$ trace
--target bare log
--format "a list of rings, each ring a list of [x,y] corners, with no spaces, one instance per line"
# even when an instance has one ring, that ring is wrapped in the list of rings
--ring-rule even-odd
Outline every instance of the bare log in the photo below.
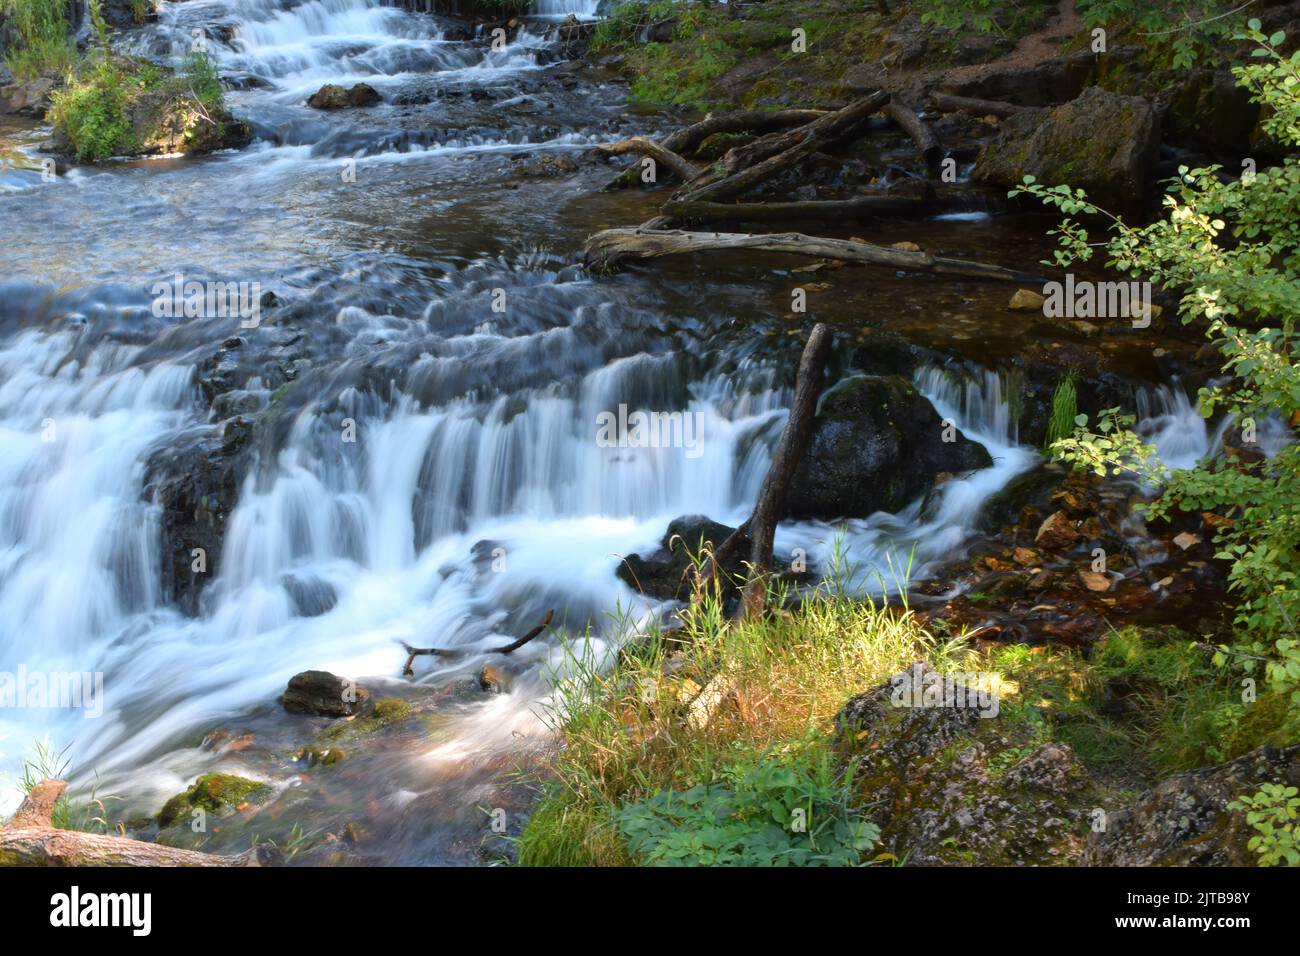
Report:
[[[402,641],[403,647],[408,655],[402,671],[404,676],[410,676],[414,674],[412,666],[416,656],[437,656],[453,659],[470,653],[468,649],[452,648],[416,648]],[[554,609],[548,610],[540,624],[512,643],[495,648],[488,649],[486,653],[511,654],[540,635],[549,627],[554,615]]]
[[[702,170],[675,152],[649,138],[637,136],[614,143],[595,146],[593,151],[609,156],[621,155],[631,152],[650,157],[657,163],[672,171],[677,177],[685,182],[693,181],[701,175]]]
[[[890,119],[908,134],[915,144],[927,167],[932,171],[938,168],[943,152],[935,133],[911,108],[893,99],[886,108],[886,112]]]
[[[955,112],[964,111],[978,115],[993,115],[1003,119],[1021,113],[1027,108],[1008,102],[981,99],[937,92],[930,92],[929,99],[941,112]]]
[[[844,137],[888,103],[889,95],[882,91],[877,91],[840,110],[822,116],[812,122],[783,134],[765,145],[764,150],[769,152],[769,157],[735,173],[727,173],[724,161],[722,178],[713,179],[713,174],[707,174],[683,188],[675,198],[705,201],[716,201],[736,196],[802,161],[828,144]]]
[[[826,220],[849,221],[890,217],[919,217],[935,211],[936,204],[921,197],[867,196],[848,200],[746,203],[734,204],[672,199],[662,208],[672,219],[708,222],[773,222],[807,220]],[[947,208],[941,202],[938,207]]]
[[[742,112],[728,113],[718,116],[709,113],[704,120],[678,130],[659,140],[663,147],[679,155],[690,153],[702,142],[714,133],[763,133],[809,123],[827,112],[819,110],[796,109],[767,112]],[[626,188],[635,184],[638,175],[636,168],[626,170],[604,187],[607,190]]]
[[[1043,277],[991,264],[936,256],[926,252],[911,252],[856,241],[818,237],[797,233],[760,234],[718,233],[620,228],[601,231],[587,239],[585,261],[587,268],[609,270],[626,261],[678,254],[725,250],[753,250],[786,253],[859,262],[896,269],[1040,285],[1046,281]]]
[[[795,472],[806,451],[812,432],[826,364],[831,352],[833,334],[826,325],[820,323],[814,326],[803,351],[796,376],[795,392],[786,424],[775,450],[753,512],[744,525],[751,538],[749,577],[742,597],[742,616],[750,618],[762,613],[765,605],[768,575],[771,571],[775,528],[784,510],[787,493]]]
[[[232,867],[269,865],[277,861],[275,852],[267,848],[256,848],[234,856],[210,854],[115,836],[58,829],[52,825],[52,811],[66,790],[67,782],[47,779],[37,784],[8,823],[0,829],[0,866],[47,866],[70,867],[95,866],[176,867]]]

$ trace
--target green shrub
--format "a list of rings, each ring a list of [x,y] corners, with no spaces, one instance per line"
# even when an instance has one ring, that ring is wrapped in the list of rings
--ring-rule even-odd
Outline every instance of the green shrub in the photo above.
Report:
[[[1248,848],[1258,853],[1260,866],[1300,866],[1300,836],[1296,832],[1296,821],[1300,814],[1300,796],[1296,787],[1266,782],[1253,796],[1243,796],[1229,804],[1229,808],[1245,812],[1248,824],[1257,832],[1248,842]]]

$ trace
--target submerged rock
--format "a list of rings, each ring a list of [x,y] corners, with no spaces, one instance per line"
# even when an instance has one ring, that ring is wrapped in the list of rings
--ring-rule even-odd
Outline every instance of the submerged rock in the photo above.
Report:
[[[168,800],[158,814],[158,825],[165,828],[183,820],[195,807],[207,813],[215,813],[228,808],[236,808],[243,804],[269,795],[271,788],[266,784],[228,773],[211,773],[200,776],[188,790]]]
[[[973,176],[979,182],[1006,187],[1021,185],[1024,175],[1032,175],[1045,185],[1067,184],[1085,190],[1090,200],[1115,211],[1139,210],[1158,157],[1160,129],[1158,114],[1144,98],[1115,94],[1097,87],[1088,87],[1076,100],[1051,109],[1028,110],[1002,121],[999,135],[979,152]]]
[[[923,497],[933,486],[939,473],[959,474],[992,465],[988,451],[942,421],[928,400],[906,379],[899,376],[863,376],[842,382],[824,396],[807,454],[795,474],[787,500],[788,514],[797,518],[865,517],[877,511],[894,512]]]

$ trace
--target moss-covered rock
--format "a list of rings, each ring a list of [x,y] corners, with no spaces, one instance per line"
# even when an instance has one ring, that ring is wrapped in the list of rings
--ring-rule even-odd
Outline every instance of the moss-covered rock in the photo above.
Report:
[[[169,799],[158,814],[157,821],[160,828],[166,828],[182,820],[192,809],[200,808],[209,813],[217,813],[228,807],[233,808],[269,795],[270,785],[231,774],[221,773],[210,773],[200,776],[188,790]]]
[[[1074,100],[1052,109],[1028,110],[1004,121],[998,136],[979,152],[973,178],[984,183],[1007,187],[1019,185],[1027,174],[1048,185],[1068,184],[1085,190],[1090,198],[1109,209],[1127,212],[1140,209],[1146,186],[1150,183],[1158,153],[1160,129],[1158,114],[1144,98],[1113,93],[1097,87],[1090,87]]]

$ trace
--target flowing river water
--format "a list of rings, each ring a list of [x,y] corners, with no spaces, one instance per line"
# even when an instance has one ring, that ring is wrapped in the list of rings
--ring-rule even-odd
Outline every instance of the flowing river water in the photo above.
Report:
[[[365,0],[195,0],[163,6],[160,21],[130,39],[136,50],[160,57],[199,26],[257,139],[237,153],[79,167],[49,183],[21,164],[6,171],[0,209],[6,253],[0,266],[0,671],[102,673],[103,715],[32,707],[0,711],[0,812],[14,806],[22,760],[40,739],[66,751],[77,790],[127,795],[145,813],[216,765],[298,790],[317,818],[341,821],[361,801],[377,859],[393,862],[469,861],[484,803],[518,751],[546,746],[547,671],[565,666],[557,640],[536,641],[519,654],[530,668],[507,694],[453,694],[426,736],[340,766],[333,788],[311,787],[270,754],[300,731],[274,705],[289,676],[310,667],[358,677],[382,694],[404,695],[399,642],[483,650],[525,632],[549,608],[599,656],[616,637],[611,611],[639,621],[658,610],[614,577],[619,555],[654,547],[673,517],[698,513],[736,524],[751,508],[784,416],[801,338],[788,313],[789,261],[722,256],[595,279],[573,264],[589,232],[648,219],[653,201],[638,193],[598,194],[609,168],[583,166],[575,177],[513,179],[516,163],[566,155],[662,122],[626,112],[623,90],[556,65],[536,19],[504,50],[445,36],[439,18]],[[776,543],[824,561],[840,529],[852,560],[867,573],[915,550],[917,574],[962,547],[982,502],[1038,458],[1019,442],[1003,378],[994,370],[961,380],[927,367],[915,382],[937,409],[992,452],[994,467],[944,484],[939,505],[845,524],[783,524]],[[220,419],[246,411],[265,421],[201,603],[188,614],[165,588],[165,519],[149,480],[158,455],[220,432]],[[825,307],[842,324],[887,316],[903,328],[924,327],[992,366],[1021,333],[1002,319],[1008,289],[888,274]],[[879,226],[877,240],[918,239],[946,253],[1027,265],[1042,256],[1041,224],[969,218]],[[172,319],[152,314],[153,286],[174,278],[255,283],[276,297],[257,328],[240,328],[239,318]],[[604,448],[596,440],[598,415],[622,406],[697,414],[697,448]],[[1213,438],[1177,389],[1148,396],[1159,434],[1195,460]],[[303,100],[324,83],[370,82],[386,102],[370,110],[314,111]],[[460,687],[486,657],[473,653],[451,664],[416,663],[416,685]],[[214,354],[243,370],[217,410],[203,388]],[[6,128],[7,149],[30,159],[44,129]],[[538,13],[592,15],[594,4],[545,0]],[[255,738],[248,752],[221,741]]]

